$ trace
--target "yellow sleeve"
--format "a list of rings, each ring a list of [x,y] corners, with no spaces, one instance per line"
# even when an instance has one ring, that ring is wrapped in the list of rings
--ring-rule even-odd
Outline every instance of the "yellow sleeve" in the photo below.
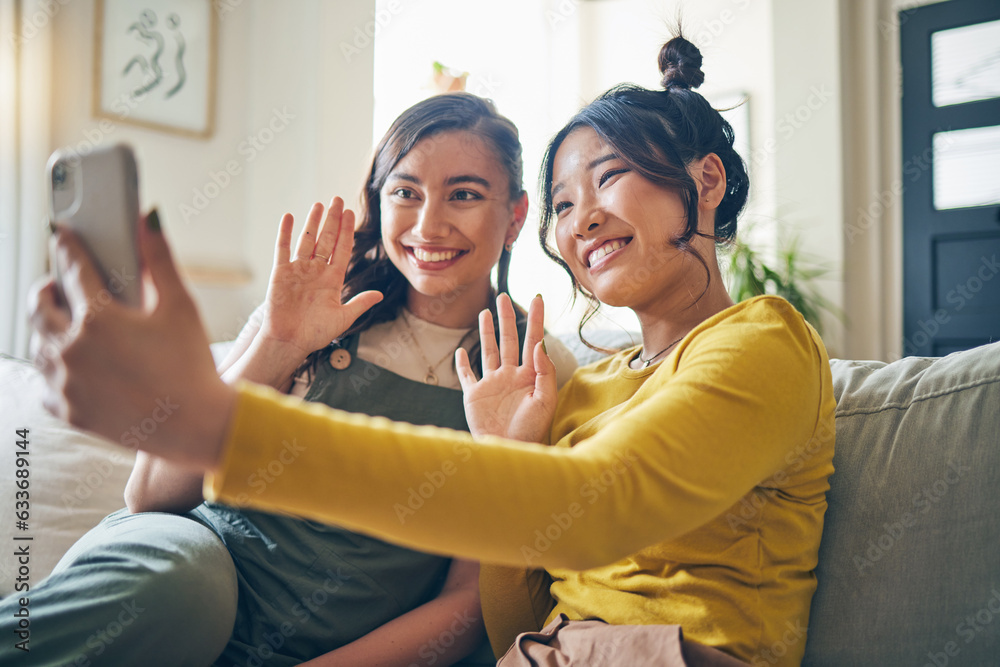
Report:
[[[768,318],[751,326],[721,322],[686,338],[679,366],[664,383],[651,376],[610,426],[570,448],[534,445],[494,438],[473,439],[469,434],[429,426],[419,427],[341,411],[287,397],[265,388],[242,383],[220,467],[206,478],[206,497],[225,503],[296,513],[417,549],[498,564],[582,570],[613,562],[649,545],[682,535],[720,514],[756,484],[784,467],[786,455],[811,435],[817,423],[825,358],[800,315],[780,307]],[[537,552],[538,531],[572,514],[572,526],[541,553]],[[610,469],[620,479],[591,504],[583,503],[581,493]]]
[[[499,660],[513,643],[517,635],[523,632],[539,631],[546,625],[545,620],[554,607],[555,602],[550,593],[552,578],[545,569],[536,569],[482,564],[480,568],[480,589],[483,618],[495,657]]]

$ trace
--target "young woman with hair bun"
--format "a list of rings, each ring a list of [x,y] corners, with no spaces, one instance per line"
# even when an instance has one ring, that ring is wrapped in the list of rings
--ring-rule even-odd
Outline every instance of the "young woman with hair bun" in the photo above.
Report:
[[[456,356],[471,435],[382,421],[295,402],[260,387],[224,385],[207,362],[183,368],[152,362],[136,373],[136,357],[96,366],[124,336],[149,340],[144,352],[172,350],[170,357],[204,358],[205,340],[179,283],[162,234],[145,233],[143,240],[153,275],[171,313],[169,320],[127,317],[110,307],[93,316],[109,324],[78,332],[50,365],[52,410],[109,437],[142,416],[143,402],[166,390],[198,406],[160,429],[142,445],[150,452],[206,470],[205,491],[222,503],[247,493],[246,475],[279,452],[281,437],[313,444],[286,473],[250,502],[257,507],[288,510],[417,548],[490,563],[481,580],[486,627],[503,664],[740,664],[794,665],[801,662],[832,463],[835,407],[827,354],[819,336],[785,300],[768,295],[733,305],[722,283],[715,247],[734,237],[749,185],[728,124],[695,89],[703,80],[699,50],[678,35],[661,50],[662,91],[627,85],[611,89],[578,113],[552,140],[544,161],[540,239],[592,303],[632,308],[641,323],[642,343],[579,370],[557,394],[553,366],[541,342],[542,299],[531,301],[521,357],[514,310],[505,295],[498,298],[499,343],[490,313],[480,313],[483,377],[477,380],[463,351]],[[445,467],[454,473],[403,523],[392,509],[408,492]],[[56,305],[41,299],[35,325],[56,346],[62,329]],[[69,235],[59,237],[66,261],[79,267],[83,295],[92,269]],[[80,310],[80,298],[70,298],[70,311]]]

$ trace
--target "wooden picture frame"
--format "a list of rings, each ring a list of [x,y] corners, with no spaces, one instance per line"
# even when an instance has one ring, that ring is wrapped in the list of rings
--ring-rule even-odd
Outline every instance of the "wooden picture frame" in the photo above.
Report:
[[[209,138],[214,130],[218,21],[212,0],[96,0],[92,103],[94,116],[119,122],[195,138]]]

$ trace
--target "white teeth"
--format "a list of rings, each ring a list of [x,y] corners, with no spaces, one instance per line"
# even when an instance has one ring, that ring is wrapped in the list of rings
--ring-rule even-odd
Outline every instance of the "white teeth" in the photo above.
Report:
[[[426,262],[439,262],[451,260],[459,254],[459,251],[455,250],[451,250],[442,252],[431,252],[417,248],[413,248],[413,254],[418,260]]]
[[[606,243],[589,254],[588,259],[588,264],[591,266],[600,259],[611,253],[624,247],[628,242],[619,239]]]

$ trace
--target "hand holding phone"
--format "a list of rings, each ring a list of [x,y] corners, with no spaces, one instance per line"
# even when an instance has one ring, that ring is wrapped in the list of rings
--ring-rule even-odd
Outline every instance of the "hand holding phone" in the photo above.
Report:
[[[139,254],[137,244],[137,226],[139,219],[138,173],[135,158],[130,146],[120,144],[101,148],[83,155],[67,149],[60,149],[53,153],[47,164],[47,179],[49,194],[50,219],[74,231],[92,255],[110,294],[129,306],[138,307],[142,301]]]

